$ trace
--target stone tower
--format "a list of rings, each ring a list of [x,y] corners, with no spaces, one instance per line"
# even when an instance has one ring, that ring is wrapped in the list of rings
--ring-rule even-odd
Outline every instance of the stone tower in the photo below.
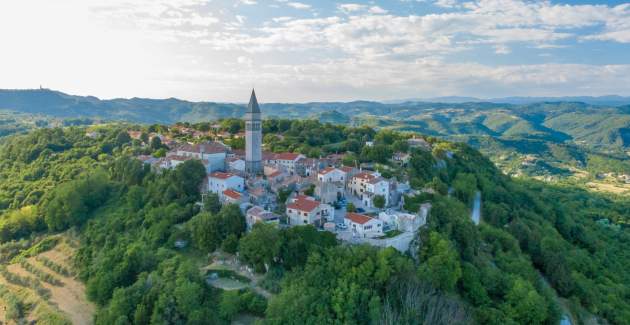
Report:
[[[262,130],[261,113],[254,90],[252,90],[250,99],[245,116],[245,124],[246,130],[245,135],[246,139],[245,158],[246,164],[245,166],[247,174],[254,175],[262,173]]]

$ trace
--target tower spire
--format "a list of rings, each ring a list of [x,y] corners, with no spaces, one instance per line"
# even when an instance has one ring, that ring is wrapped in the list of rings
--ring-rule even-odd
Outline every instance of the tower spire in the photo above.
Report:
[[[251,93],[250,100],[248,106],[247,113],[260,113],[260,109],[258,104],[256,96],[255,91],[253,88]]]

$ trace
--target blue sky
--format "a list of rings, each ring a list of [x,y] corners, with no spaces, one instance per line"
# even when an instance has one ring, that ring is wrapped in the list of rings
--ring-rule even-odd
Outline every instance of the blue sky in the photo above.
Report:
[[[255,86],[262,102],[379,100],[457,95],[478,97],[630,94],[630,2],[614,1],[432,0],[342,1],[240,0],[8,0],[0,2],[0,38],[3,42],[0,55],[0,88],[34,88],[40,85],[70,93],[103,97],[176,97],[193,100],[244,102],[250,89]]]

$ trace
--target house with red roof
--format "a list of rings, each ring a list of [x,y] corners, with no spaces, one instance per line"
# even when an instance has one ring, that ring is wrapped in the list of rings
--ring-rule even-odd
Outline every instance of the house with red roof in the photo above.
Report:
[[[286,171],[290,176],[296,173],[297,164],[299,160],[305,158],[305,156],[301,154],[297,153],[286,152],[284,153],[278,153],[273,156],[271,163],[281,168]]]
[[[225,204],[240,204],[242,199],[242,194],[232,189],[225,189],[220,195],[220,200]]]
[[[245,187],[245,182],[244,178],[232,173],[226,172],[213,172],[207,176],[208,191],[216,193],[220,195],[224,190],[231,189],[240,192],[244,191]]]
[[[334,182],[338,182],[345,183],[347,179],[347,173],[341,169],[333,167],[328,167],[323,169],[318,172],[317,178],[319,182],[327,182],[325,183]]]
[[[349,212],[345,215],[344,219],[344,223],[352,233],[352,237],[365,238],[370,238],[379,237],[383,235],[383,222],[376,218],[361,214]]]
[[[288,217],[288,223],[291,225],[305,225],[309,224],[314,225],[320,225],[322,222],[322,214],[321,203],[310,196],[302,195],[298,195],[294,198],[290,200],[292,201],[286,205],[286,213]]]
[[[389,205],[390,197],[390,185],[388,181],[382,177],[378,172],[366,171],[362,171],[353,176],[351,180],[348,184],[348,187],[352,194],[359,198],[366,207],[374,207],[373,200],[376,196],[383,196],[385,200],[385,206]]]

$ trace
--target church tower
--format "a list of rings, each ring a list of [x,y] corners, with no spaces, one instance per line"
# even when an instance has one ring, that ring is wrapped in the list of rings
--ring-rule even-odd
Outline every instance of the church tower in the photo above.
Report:
[[[245,166],[247,174],[254,175],[262,173],[262,130],[261,113],[254,90],[252,90],[250,99],[245,116],[245,124],[246,130],[245,134],[246,140],[245,157],[246,164]]]

